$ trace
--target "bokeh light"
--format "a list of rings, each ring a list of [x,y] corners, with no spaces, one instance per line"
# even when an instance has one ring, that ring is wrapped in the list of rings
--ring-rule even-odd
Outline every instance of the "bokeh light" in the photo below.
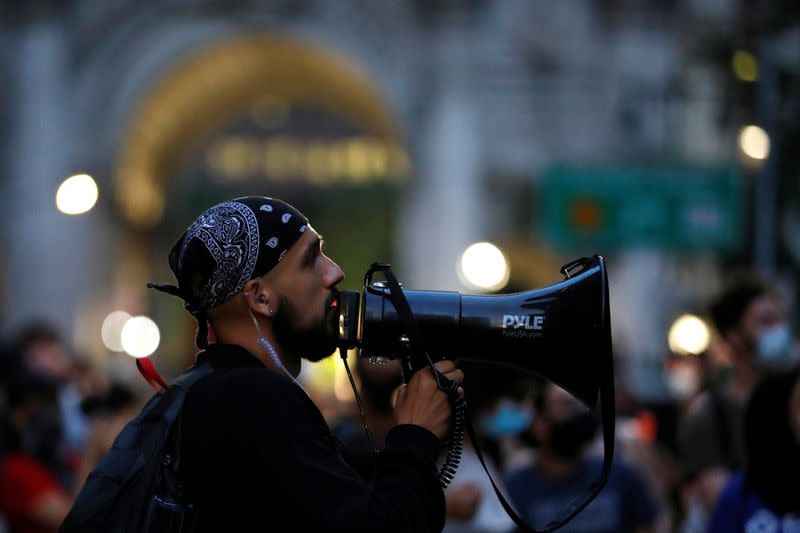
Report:
[[[499,248],[489,242],[480,242],[471,245],[463,252],[458,270],[459,276],[466,285],[480,290],[497,290],[505,286],[509,278],[509,268],[505,257]]]
[[[98,189],[96,184],[92,177],[86,174],[78,174],[68,178],[59,186],[56,196],[56,204],[58,209],[63,213],[72,215],[81,214],[87,212],[93,208],[98,198]]]
[[[123,349],[127,354],[137,358],[150,356],[157,349],[160,342],[160,334],[157,325],[149,318],[145,316],[137,316],[128,320],[124,325],[121,332],[121,344]]]
[[[668,335],[668,341],[670,348],[674,353],[682,355],[695,354],[699,354],[706,350],[710,341],[710,332],[709,328],[703,320],[694,315],[686,314],[676,319],[670,328]]]
[[[116,352],[124,352],[122,341],[122,332],[124,325],[133,317],[125,311],[118,310],[110,313],[104,320],[101,329],[101,336],[103,343],[107,349]]]
[[[739,136],[739,146],[742,152],[749,157],[758,160],[763,160],[768,157],[770,148],[770,141],[766,132],[760,127],[753,125],[749,125],[741,129]]]
[[[755,82],[758,78],[758,61],[754,55],[744,50],[737,50],[733,55],[731,63],[732,69],[735,75],[739,80],[747,82]]]

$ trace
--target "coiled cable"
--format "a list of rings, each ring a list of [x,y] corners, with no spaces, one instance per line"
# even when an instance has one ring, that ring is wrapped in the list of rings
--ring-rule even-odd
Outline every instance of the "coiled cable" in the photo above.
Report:
[[[452,411],[452,425],[449,437],[448,448],[447,454],[443,463],[439,470],[439,480],[442,488],[446,489],[452,481],[455,475],[461,460],[463,449],[465,427],[466,407],[466,401],[456,392],[450,392],[451,405]]]

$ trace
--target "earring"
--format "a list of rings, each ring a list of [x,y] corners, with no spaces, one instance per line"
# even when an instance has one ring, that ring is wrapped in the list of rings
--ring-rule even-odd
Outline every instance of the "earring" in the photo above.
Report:
[[[268,306],[268,313],[271,314],[273,313],[273,310],[271,306]]]

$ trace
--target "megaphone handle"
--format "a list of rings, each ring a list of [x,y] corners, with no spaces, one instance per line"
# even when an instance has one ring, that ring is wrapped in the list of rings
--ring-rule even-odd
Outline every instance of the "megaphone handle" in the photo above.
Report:
[[[448,451],[444,462],[439,471],[439,480],[443,489],[447,487],[453,479],[458,468],[463,450],[463,439],[466,416],[466,402],[458,395],[458,384],[445,376],[436,368],[427,352],[421,347],[423,343],[421,333],[413,317],[411,309],[399,283],[390,269],[390,265],[383,263],[374,263],[365,279],[371,279],[372,272],[383,271],[389,286],[389,299],[396,311],[405,331],[404,343],[406,348],[401,357],[401,370],[404,382],[408,382],[413,373],[426,367],[430,368],[436,380],[438,388],[447,394],[451,405],[453,422],[448,438]]]

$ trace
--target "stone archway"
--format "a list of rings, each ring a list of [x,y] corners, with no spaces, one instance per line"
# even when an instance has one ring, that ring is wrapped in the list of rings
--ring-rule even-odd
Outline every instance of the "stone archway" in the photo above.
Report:
[[[214,131],[266,101],[277,101],[280,105],[305,106],[341,119],[378,143],[374,148],[386,150],[371,159],[383,160],[375,170],[391,178],[406,174],[409,161],[397,144],[397,128],[385,102],[363,72],[351,61],[326,49],[280,37],[256,35],[238,38],[212,46],[194,55],[163,78],[131,115],[131,122],[118,154],[115,177],[115,199],[121,213],[135,228],[146,229],[154,227],[163,215],[165,185],[186,153]],[[303,154],[312,159],[315,154]]]
[[[118,149],[113,175],[114,202],[125,226],[113,283],[128,294],[137,293],[135,307],[149,310],[159,323],[173,331],[190,330],[191,322],[178,307],[161,299],[150,299],[141,289],[147,281],[172,277],[165,266],[168,248],[193,216],[214,203],[243,194],[270,194],[301,203],[304,212],[322,225],[326,235],[348,236],[334,239],[330,249],[345,270],[361,274],[371,260],[390,258],[393,227],[383,222],[394,218],[395,185],[407,178],[410,164],[389,106],[365,73],[353,60],[322,47],[284,37],[261,33],[241,36],[214,43],[187,58],[158,79],[130,113],[130,119]],[[164,360],[175,371],[183,366],[182,356],[193,335],[164,337]]]

